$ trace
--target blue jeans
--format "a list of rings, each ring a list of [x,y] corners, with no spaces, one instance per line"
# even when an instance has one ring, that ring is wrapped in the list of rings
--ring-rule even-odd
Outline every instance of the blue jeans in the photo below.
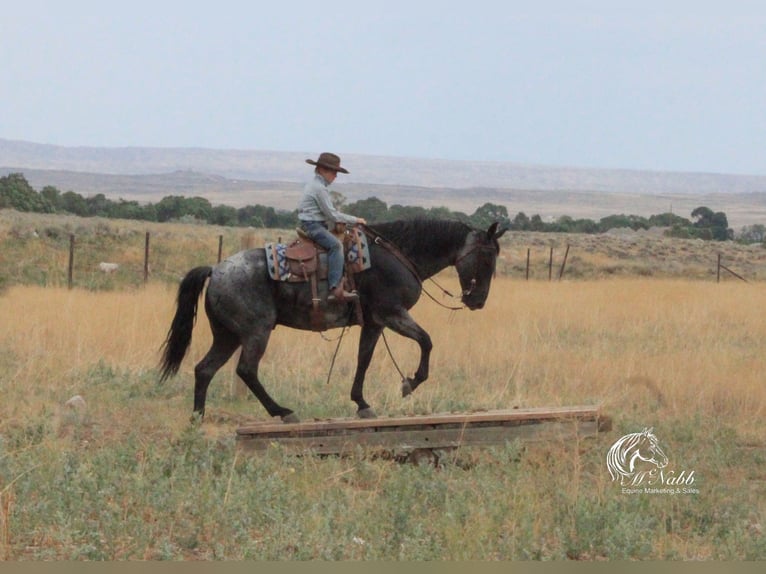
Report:
[[[328,281],[329,289],[332,290],[338,286],[342,278],[344,262],[343,247],[341,241],[332,234],[327,228],[323,222],[315,221],[301,221],[301,227],[313,241],[328,251]]]

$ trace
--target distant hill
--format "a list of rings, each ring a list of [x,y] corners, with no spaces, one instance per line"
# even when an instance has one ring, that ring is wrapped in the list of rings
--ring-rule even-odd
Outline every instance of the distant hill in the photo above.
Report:
[[[371,156],[343,153],[343,162],[352,172],[344,181],[361,183],[429,187],[526,189],[533,190],[601,191],[637,193],[732,193],[766,192],[766,176],[603,169],[527,165],[509,162],[477,162]],[[0,139],[0,165],[35,169],[121,175],[161,174],[192,171],[236,180],[241,179],[256,181],[302,181],[306,175],[305,158],[317,156],[317,152],[285,152],[188,148],[145,148],[139,147],[117,148],[66,147]]]
[[[352,201],[375,196],[389,204],[444,206],[469,213],[486,201],[506,205],[512,216],[519,211],[551,218],[566,215],[596,219],[616,213],[629,213],[646,216],[671,210],[684,216],[701,204],[728,213],[731,225],[766,223],[766,176],[704,173],[663,172],[525,165],[511,162],[478,162],[358,155],[338,150],[351,173],[338,179],[334,187]],[[311,173],[304,161],[318,152],[290,152],[188,148],[118,148],[66,147],[0,139],[0,175],[20,171],[37,190],[47,184],[86,195],[104,193],[107,197],[154,201],[170,194],[203,196],[212,202],[237,206],[256,203],[292,210],[298,200],[302,183]]]

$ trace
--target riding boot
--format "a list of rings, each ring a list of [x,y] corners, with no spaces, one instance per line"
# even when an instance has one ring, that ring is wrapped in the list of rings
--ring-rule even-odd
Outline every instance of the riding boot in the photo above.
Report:
[[[356,291],[345,291],[345,282],[343,278],[336,288],[331,288],[331,291],[327,298],[328,302],[336,302],[343,303],[357,300],[359,296]]]

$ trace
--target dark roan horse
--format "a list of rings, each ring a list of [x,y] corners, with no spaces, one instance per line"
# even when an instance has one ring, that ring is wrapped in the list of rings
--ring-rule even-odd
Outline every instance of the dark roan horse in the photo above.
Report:
[[[432,338],[408,313],[420,297],[423,289],[422,282],[450,266],[456,267],[462,292],[461,301],[470,310],[482,309],[487,299],[499,252],[498,238],[506,231],[494,223],[486,230],[478,230],[456,221],[417,219],[376,224],[365,229],[369,240],[371,267],[353,276],[363,315],[356,370],[351,390],[351,399],[358,407],[357,416],[371,419],[376,415],[363,396],[364,379],[376,345],[385,327],[417,342],[421,352],[419,364],[414,376],[403,379],[401,392],[405,397],[428,378]],[[242,348],[236,371],[270,415],[286,422],[299,422],[294,412],[274,401],[258,378],[258,369],[273,329],[278,325],[311,331],[312,294],[307,283],[276,282],[269,277],[265,249],[240,251],[216,265],[193,268],[181,281],[177,296],[177,309],[162,350],[161,381],[177,373],[190,345],[199,299],[207,281],[205,308],[213,336],[212,346],[195,368],[194,415],[200,419],[204,414],[208,386],[216,372],[224,365],[238,348]],[[323,303],[322,308],[327,328],[338,328],[359,323],[351,303]],[[320,293],[326,300],[327,284],[322,280]]]

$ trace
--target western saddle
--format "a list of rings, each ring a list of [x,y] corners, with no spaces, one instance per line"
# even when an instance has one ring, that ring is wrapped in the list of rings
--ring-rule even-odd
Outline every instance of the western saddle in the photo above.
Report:
[[[327,265],[320,265],[320,253],[326,253],[325,249],[318,245],[300,228],[296,228],[298,238],[288,245],[285,250],[285,257],[287,261],[289,272],[288,282],[306,282],[310,284],[312,299],[311,319],[312,329],[316,331],[325,330],[326,326],[320,303],[318,281],[327,279],[328,273]],[[346,229],[345,224],[338,224],[332,232],[343,243],[344,259],[354,240],[351,235]],[[353,274],[348,272],[348,264],[344,264],[343,277],[346,287],[350,291],[355,288]],[[360,303],[358,297],[348,302],[354,302],[356,317],[359,324],[363,323]]]

